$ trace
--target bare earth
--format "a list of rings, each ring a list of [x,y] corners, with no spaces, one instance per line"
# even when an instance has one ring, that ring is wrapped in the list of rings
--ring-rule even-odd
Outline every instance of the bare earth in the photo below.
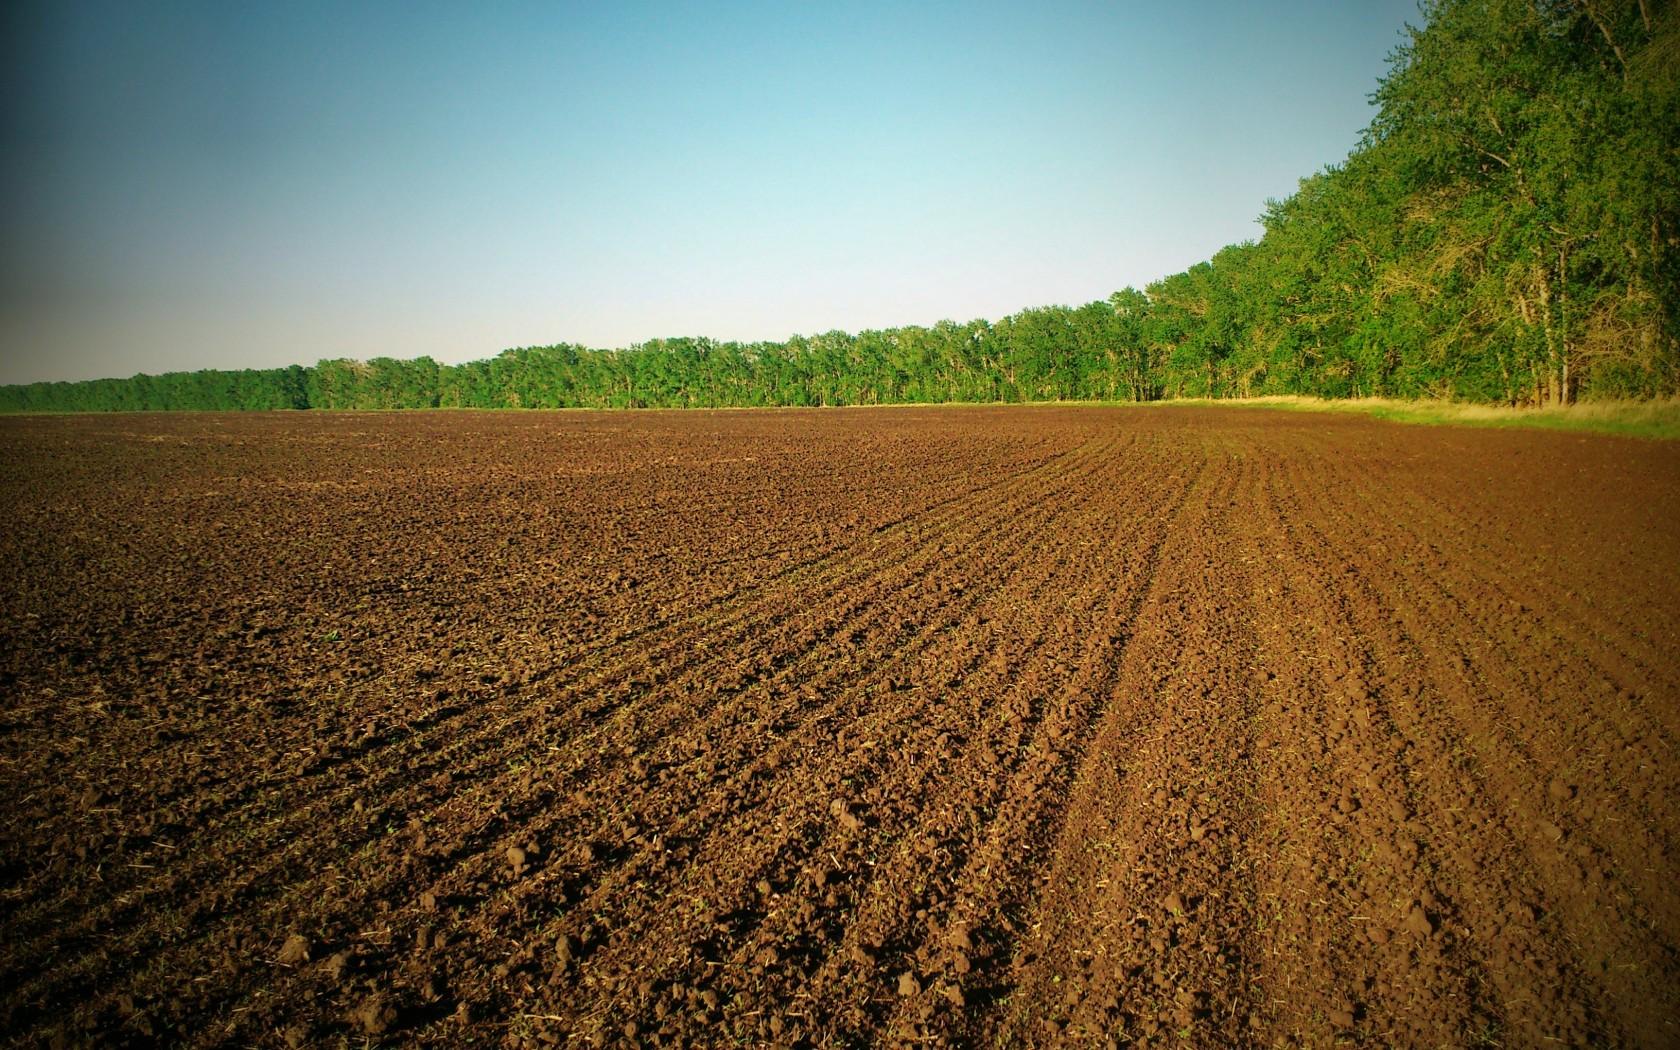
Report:
[[[0,433],[0,1043],[214,1046],[378,1042],[430,1045],[1094,1045],[1135,1043],[1676,1046],[1680,1029],[1680,445],[1548,433],[1399,427],[1356,418],[1217,409],[973,408],[703,413],[562,413],[4,418]]]

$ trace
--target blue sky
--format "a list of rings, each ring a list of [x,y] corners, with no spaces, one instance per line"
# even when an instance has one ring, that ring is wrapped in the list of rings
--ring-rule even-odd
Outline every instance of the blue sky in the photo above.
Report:
[[[777,4],[23,3],[7,9],[0,128],[0,382],[87,378],[206,367],[266,367],[338,356],[485,358],[508,346],[566,341],[613,347],[670,334],[742,339],[1002,315],[1030,305],[1084,302],[1183,269],[1229,243],[1254,237],[1265,198],[1289,194],[1300,177],[1344,157],[1371,116],[1367,100],[1414,2]]]

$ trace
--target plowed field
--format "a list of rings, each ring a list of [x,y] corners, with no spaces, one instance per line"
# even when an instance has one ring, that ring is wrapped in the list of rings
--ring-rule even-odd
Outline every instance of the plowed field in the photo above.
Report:
[[[1235,410],[980,409],[698,413],[559,413],[6,418],[0,429],[0,1041],[14,1045],[547,1045],[1104,1045],[1109,1043],[1675,1046],[1680,1028],[1680,445],[1547,433],[1400,427],[1352,418]]]

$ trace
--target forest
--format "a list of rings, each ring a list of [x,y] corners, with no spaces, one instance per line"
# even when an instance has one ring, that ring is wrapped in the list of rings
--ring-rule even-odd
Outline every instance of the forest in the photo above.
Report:
[[[1376,115],[1346,160],[1302,180],[1292,197],[1266,203],[1259,240],[1233,245],[1184,271],[1082,306],[1036,306],[1003,318],[742,343],[683,336],[605,350],[565,344],[509,349],[490,359],[449,366],[425,357],[327,360],[277,369],[197,372],[0,387],[0,411],[375,409],[438,407],[660,407],[1237,398],[1276,394],[1447,399],[1529,406],[1680,396],[1680,19],[1671,0],[1430,0],[1371,96]]]

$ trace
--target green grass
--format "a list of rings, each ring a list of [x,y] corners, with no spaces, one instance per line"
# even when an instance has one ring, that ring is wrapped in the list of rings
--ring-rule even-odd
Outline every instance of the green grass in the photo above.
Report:
[[[1519,408],[1440,401],[1409,401],[1373,398],[1330,400],[1300,396],[1271,396],[1246,399],[1183,399],[1151,403],[1164,406],[1193,405],[1266,408],[1291,411],[1356,413],[1407,424],[1547,429],[1592,432],[1651,439],[1680,440],[1680,399],[1645,401],[1593,401],[1563,407]]]

